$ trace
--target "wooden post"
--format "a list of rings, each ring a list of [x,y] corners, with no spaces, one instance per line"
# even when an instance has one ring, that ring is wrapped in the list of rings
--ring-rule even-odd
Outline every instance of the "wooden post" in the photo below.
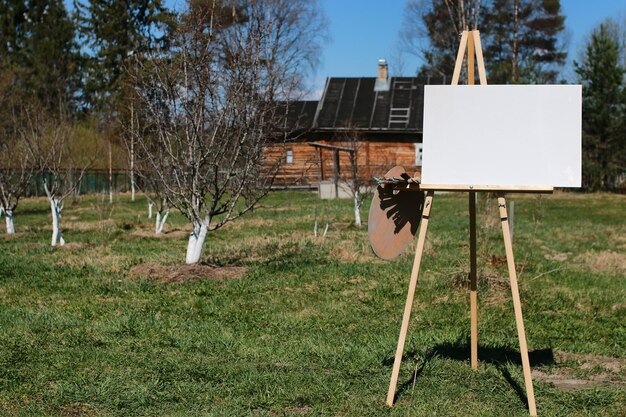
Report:
[[[516,322],[522,363],[524,378],[529,410],[531,416],[537,416],[535,400],[527,345],[524,326],[517,278],[513,253],[505,199],[501,194],[498,198],[499,211],[501,222],[504,241],[513,302]]]
[[[415,255],[403,317],[397,348],[395,356],[391,379],[386,402],[389,407],[393,406],[398,377],[407,333],[412,309],[416,285],[418,278],[422,255],[424,248],[425,240],[434,193],[434,191],[429,191],[425,199],[422,213],[422,217],[415,254]]]
[[[478,366],[478,314],[477,310],[478,306],[477,297],[477,277],[476,246],[476,192],[470,190],[469,194],[470,240],[470,271],[469,275],[470,279],[470,331],[471,337],[470,341],[471,349],[470,358],[471,368],[475,370]]]
[[[475,39],[473,35],[473,30],[472,32],[472,36],[468,36],[467,47],[467,85],[474,85],[475,81],[475,77],[474,76],[475,72],[474,53],[474,45]]]
[[[468,38],[468,31],[463,31],[462,33],[454,69],[453,76],[451,81],[451,85],[458,85],[459,80],[463,62],[464,55],[465,55]]]
[[[340,172],[340,166],[339,153],[338,149],[334,149],[333,151],[334,173],[334,180],[335,198],[339,198],[339,189],[338,185]]]
[[[476,370],[478,366],[478,332],[477,273],[476,250],[476,194],[473,190],[469,192],[470,240],[470,271],[469,275],[470,279],[470,360],[471,368]],[[475,63],[474,59],[475,49],[475,33],[473,30],[471,36],[468,36],[467,49],[467,67],[468,85],[475,85]]]
[[[478,70],[480,82],[481,85],[487,85],[486,73],[483,56],[482,46],[480,38],[480,34],[478,30],[474,30],[473,33],[475,51]]]

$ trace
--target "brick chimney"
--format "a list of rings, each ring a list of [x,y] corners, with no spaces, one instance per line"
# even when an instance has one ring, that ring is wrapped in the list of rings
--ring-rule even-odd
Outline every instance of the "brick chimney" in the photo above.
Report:
[[[388,78],[388,67],[387,63],[385,59],[379,59],[378,62],[378,77],[376,77],[380,80],[385,80],[385,82]]]
[[[385,59],[378,59],[378,71],[377,78],[375,84],[374,91],[388,91],[389,89],[388,71],[388,67],[387,63]]]

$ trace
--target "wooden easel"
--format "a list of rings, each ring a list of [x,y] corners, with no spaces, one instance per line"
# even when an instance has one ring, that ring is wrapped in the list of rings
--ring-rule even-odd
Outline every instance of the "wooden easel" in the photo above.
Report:
[[[455,185],[421,184],[419,188],[427,193],[425,198],[417,244],[398,343],[386,402],[389,407],[393,405],[400,368],[414,297],[433,199],[434,191],[452,191],[469,192],[470,242],[470,325],[471,343],[470,361],[472,370],[478,368],[478,330],[476,243],[476,191],[494,192],[498,193],[498,203],[509,274],[526,391],[530,416],[537,415],[527,346],[510,232],[504,192],[541,193],[552,193],[552,187],[503,187],[483,185]],[[474,85],[475,56],[481,86],[487,83],[479,30],[467,31],[462,33],[451,85],[458,85],[464,58],[467,51],[467,84]]]

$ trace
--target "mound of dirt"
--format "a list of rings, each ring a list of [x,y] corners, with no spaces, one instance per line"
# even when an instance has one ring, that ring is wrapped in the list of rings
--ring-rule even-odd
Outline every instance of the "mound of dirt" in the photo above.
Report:
[[[197,264],[190,265],[170,266],[165,266],[152,263],[146,263],[133,266],[129,272],[130,278],[148,277],[164,283],[174,283],[185,282],[195,280],[212,280],[221,281],[238,279],[244,276],[247,272],[248,268],[239,266],[217,266]]]

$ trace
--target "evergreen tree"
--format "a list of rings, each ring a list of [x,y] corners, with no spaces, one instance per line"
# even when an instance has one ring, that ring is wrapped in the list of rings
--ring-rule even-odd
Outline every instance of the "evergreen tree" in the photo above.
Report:
[[[12,72],[16,81],[13,87],[18,89],[23,97],[36,101],[47,110],[57,112],[72,112],[74,108],[74,99],[79,88],[79,58],[77,45],[75,41],[75,27],[69,16],[62,0],[1,0],[0,5],[0,56],[2,60],[2,70]]]
[[[619,40],[614,37],[615,32],[610,30],[612,22],[608,21],[600,25],[592,34],[580,63],[574,63],[580,82],[583,86],[583,187],[588,190],[609,189],[615,187],[615,178],[626,170],[626,91],[624,77],[626,70],[622,64],[623,60],[621,56],[624,52],[620,47]]]
[[[466,29],[481,29],[481,39],[485,56],[485,63],[490,83],[554,82],[566,58],[566,53],[561,40],[565,18],[561,13],[560,0],[488,0],[484,1],[472,0],[411,0],[407,3],[404,27],[400,34],[400,40],[404,50],[423,59],[425,64],[418,71],[420,75],[451,75],[454,67],[460,32]]]
[[[85,76],[85,101],[94,109],[109,116],[119,105],[120,93],[123,88],[123,80],[129,55],[146,51],[162,42],[167,32],[172,16],[165,8],[162,0],[131,0],[125,1],[113,0],[87,1],[75,0],[76,13],[83,41],[90,53]]]
[[[564,64],[567,56],[560,35],[564,29],[565,16],[561,14],[560,0],[492,0],[487,6],[484,13],[482,29],[484,33],[485,45],[485,60],[490,82],[495,84],[510,83],[552,83],[556,82],[560,67]]]

